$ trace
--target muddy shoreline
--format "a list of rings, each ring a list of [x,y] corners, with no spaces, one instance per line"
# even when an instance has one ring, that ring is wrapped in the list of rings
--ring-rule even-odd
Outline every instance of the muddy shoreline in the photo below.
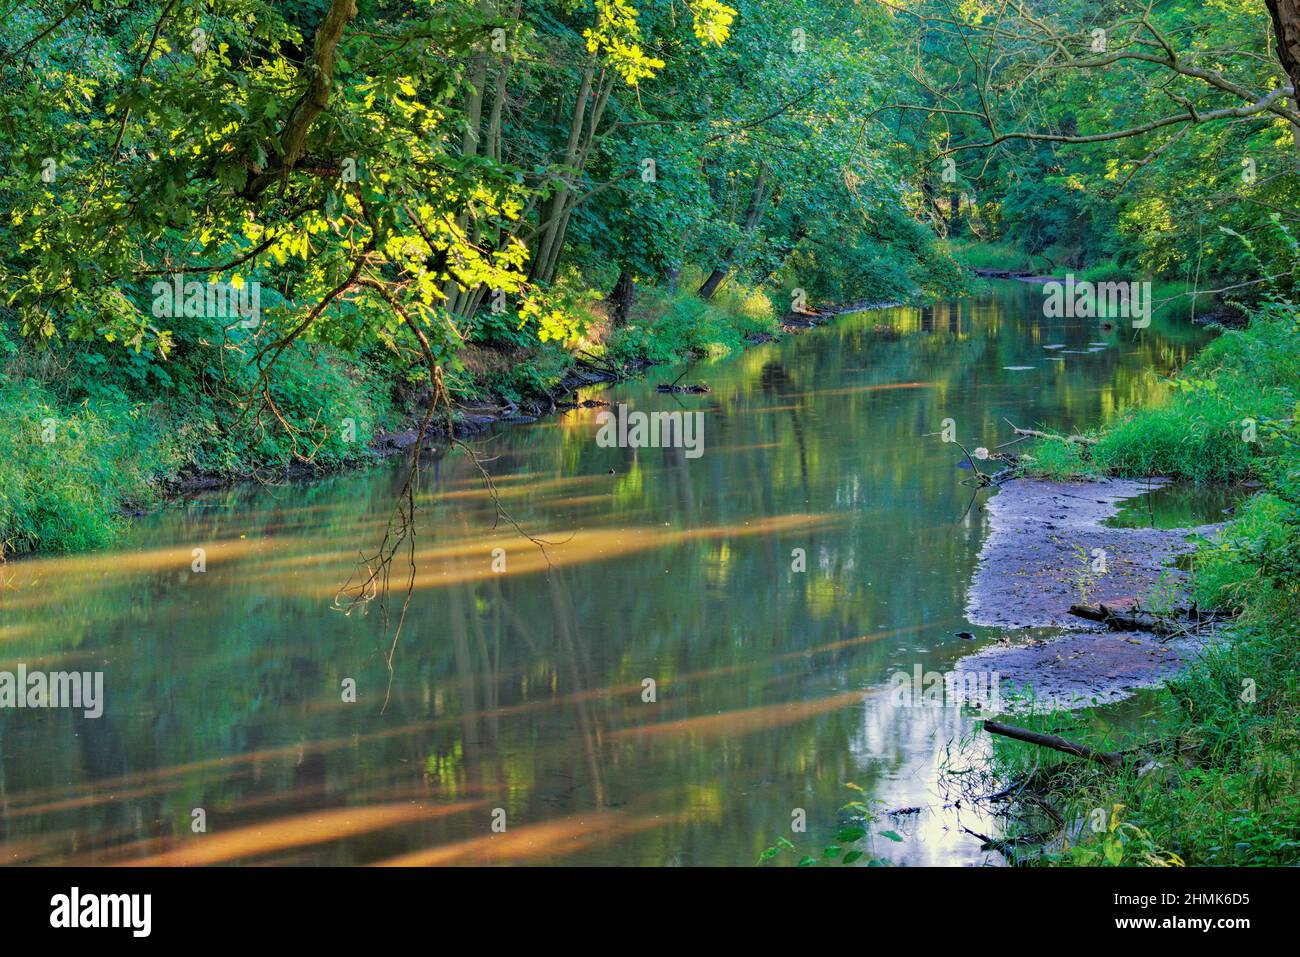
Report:
[[[1139,689],[1157,686],[1184,668],[1203,646],[1204,638],[1162,638],[1148,632],[1110,630],[1069,613],[1071,605],[1097,603],[1120,608],[1149,607],[1153,599],[1179,606],[1191,603],[1185,593],[1187,574],[1172,563],[1195,549],[1187,539],[1193,534],[1210,535],[1223,526],[1216,524],[1174,529],[1110,527],[1102,523],[1119,513],[1119,504],[1169,483],[1164,479],[1052,482],[1035,479],[1017,479],[1005,483],[984,505],[991,523],[967,597],[966,616],[973,624],[1003,629],[1003,637],[960,660],[960,670],[997,672],[1014,689],[1029,690],[1038,703],[1065,708],[1083,707],[1124,699]]]
[[[578,408],[606,404],[591,400],[579,401],[571,398],[582,388],[599,385],[611,385],[634,380],[659,363],[639,359],[625,367],[603,366],[578,358],[578,367],[561,381],[554,394],[532,397],[519,404],[497,397],[476,403],[461,405],[453,420],[453,429],[457,438],[478,434],[495,424],[529,424],[545,417]],[[788,313],[778,321],[779,333],[758,333],[745,338],[746,348],[781,340],[783,335],[797,335],[809,329],[820,327],[845,314],[899,306],[899,302],[875,303],[860,302],[844,306],[814,311]],[[371,449],[382,456],[392,455],[414,445],[419,435],[415,428],[376,435]],[[433,440],[445,439],[447,429],[436,421],[425,435]]]

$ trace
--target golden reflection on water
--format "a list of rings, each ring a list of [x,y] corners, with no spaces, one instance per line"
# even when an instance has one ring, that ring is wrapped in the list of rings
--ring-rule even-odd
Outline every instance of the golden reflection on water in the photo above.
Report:
[[[681,735],[696,738],[731,737],[802,721],[825,712],[858,705],[863,702],[863,692],[854,691],[822,699],[781,702],[760,707],[615,730],[606,735],[611,741],[629,737],[640,739],[669,735]]]
[[[335,841],[372,831],[414,822],[422,822],[444,815],[464,813],[484,806],[488,802],[476,801],[439,806],[425,806],[419,803],[399,802],[376,806],[351,806],[281,818],[261,824],[243,827],[227,832],[216,832],[202,840],[195,840],[163,852],[123,861],[128,866],[191,866],[228,862],[296,847]],[[122,848],[128,854],[132,847]]]

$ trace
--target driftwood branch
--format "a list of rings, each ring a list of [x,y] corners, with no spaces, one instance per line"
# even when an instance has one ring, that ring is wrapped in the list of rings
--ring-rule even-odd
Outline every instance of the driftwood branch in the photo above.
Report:
[[[1044,734],[986,719],[983,723],[984,729],[990,733],[1003,736],[1049,748],[1078,757],[1087,759],[1111,768],[1119,768],[1125,763],[1125,756],[1120,752],[1102,752],[1085,745],[1068,741],[1057,736]]]
[[[1094,445],[1098,443],[1097,439],[1079,435],[1064,435],[1049,433],[1037,430],[1019,428],[1005,418],[1004,419],[1016,435],[1027,438],[1050,439],[1072,443],[1088,445]]]
[[[1126,613],[1103,603],[1093,604],[1075,604],[1070,606],[1069,613],[1078,617],[1105,624],[1110,630],[1147,632],[1161,637],[1163,642],[1181,635],[1196,635],[1204,625],[1212,627],[1215,623],[1232,618],[1230,614],[1220,611],[1194,608],[1177,610],[1166,616],[1160,616],[1134,608]]]
[[[1014,428],[1016,434],[1026,437],[1044,439],[1054,439],[1071,443],[1091,445],[1097,444],[1098,440],[1080,435],[1073,435],[1065,436],[1033,430]]]

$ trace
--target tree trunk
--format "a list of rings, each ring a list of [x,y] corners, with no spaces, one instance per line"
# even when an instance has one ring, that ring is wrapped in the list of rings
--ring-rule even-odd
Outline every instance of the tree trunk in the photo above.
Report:
[[[1300,93],[1300,3],[1295,0],[1265,0],[1271,17],[1277,44],[1277,54],[1280,62],[1291,81],[1294,91]]]
[[[715,268],[706,279],[699,289],[697,294],[702,299],[706,301],[711,299],[727,275],[727,270],[720,268]]]
[[[514,56],[512,52],[507,51],[497,67],[492,105],[483,137],[482,155],[498,163],[502,162],[503,150],[503,113]],[[466,294],[448,299],[448,308],[454,307],[455,314],[468,322],[472,320],[490,290],[486,286],[480,285]],[[502,230],[496,227],[485,241],[491,249],[499,249],[502,244]],[[521,13],[522,0],[516,0],[511,17],[512,23],[517,24]],[[500,7],[498,3],[496,15],[500,16]],[[481,238],[476,231],[475,239]]]
[[[591,151],[606,104],[615,84],[615,76],[602,67],[598,75],[594,56],[587,63],[574,105],[558,188],[541,215],[542,234],[533,253],[529,279],[549,282],[554,275],[572,210],[578,199],[571,186],[580,178]],[[588,116],[588,100],[594,98]]]
[[[934,222],[940,227],[944,218],[930,173],[927,171],[921,185],[922,195],[927,209]]]
[[[1125,755],[1120,752],[1102,752],[1083,744],[1068,741],[1057,736],[1045,734],[991,720],[984,720],[983,727],[987,732],[1046,747],[1068,754],[1090,760],[1111,768],[1119,768],[1125,764]]]
[[[757,180],[751,198],[742,235],[746,238],[756,228],[762,217],[767,198],[766,191],[768,169],[764,163],[760,162]],[[710,300],[730,271],[731,265],[739,250],[734,246],[724,256],[720,265],[715,267],[696,293],[704,301]]]
[[[468,85],[464,95],[464,108],[466,123],[462,135],[461,156],[466,159],[472,159],[478,156],[482,137],[482,114],[488,70],[487,40],[471,59]],[[449,279],[444,283],[445,307],[456,315],[463,309],[473,290],[462,290],[455,279]],[[478,9],[486,24],[493,15],[492,5],[486,0],[479,0]],[[468,215],[463,212],[456,219],[458,229],[465,230],[469,224]]]
[[[533,278],[546,282],[552,281],[556,272],[573,210],[581,198],[577,192],[569,186],[567,179],[557,195],[556,218],[551,226],[549,242],[545,246],[544,252],[534,264]],[[595,99],[590,112],[585,136],[577,153],[568,164],[573,169],[569,174],[575,182],[580,178],[590,156],[598,129],[617,78],[611,71],[602,70],[595,85]]]
[[[272,182],[292,170],[305,153],[308,133],[316,117],[328,107],[332,89],[336,50],[347,25],[357,14],[355,0],[332,0],[315,34],[312,57],[303,69],[309,76],[307,90],[295,106],[281,131],[280,142],[280,159],[276,168],[254,177],[245,188],[245,196],[256,197]]]
[[[634,297],[636,287],[631,276],[625,269],[620,271],[618,278],[608,298],[612,323],[615,328],[625,325]]]

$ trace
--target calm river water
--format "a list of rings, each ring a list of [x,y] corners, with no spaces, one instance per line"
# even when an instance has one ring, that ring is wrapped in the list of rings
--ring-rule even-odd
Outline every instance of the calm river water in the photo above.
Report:
[[[508,513],[530,532],[557,543],[542,552],[501,524],[473,468],[458,455],[430,461],[423,486],[413,595],[389,674],[384,659],[393,635],[378,612],[344,614],[333,607],[336,591],[381,538],[402,478],[400,462],[308,484],[241,488],[203,496],[139,520],[120,549],[0,565],[0,669],[102,670],[106,697],[102,718],[53,709],[0,711],[0,859],[7,863],[750,865],[782,835],[798,848],[776,859],[787,864],[832,842],[856,783],[879,808],[926,808],[873,826],[872,854],[900,864],[997,863],[959,824],[983,828],[944,803],[939,771],[976,722],[957,708],[899,707],[883,691],[895,670],[944,670],[995,634],[963,621],[964,597],[987,526],[978,505],[970,510],[961,453],[935,436],[950,417],[963,444],[992,447],[1012,437],[1004,421],[1073,430],[1110,418],[1155,389],[1148,367],[1164,373],[1185,363],[1206,337],[1186,324],[1103,331],[1095,320],[1043,319],[1039,288],[1006,283],[985,299],[844,316],[834,324],[693,367],[682,381],[707,381],[710,394],[674,397],[654,390],[682,373],[670,368],[599,394],[637,410],[703,410],[703,450],[600,448],[594,408],[476,437]],[[193,572],[194,548],[205,549],[206,571]],[[393,587],[404,590],[407,567],[398,564]]]

